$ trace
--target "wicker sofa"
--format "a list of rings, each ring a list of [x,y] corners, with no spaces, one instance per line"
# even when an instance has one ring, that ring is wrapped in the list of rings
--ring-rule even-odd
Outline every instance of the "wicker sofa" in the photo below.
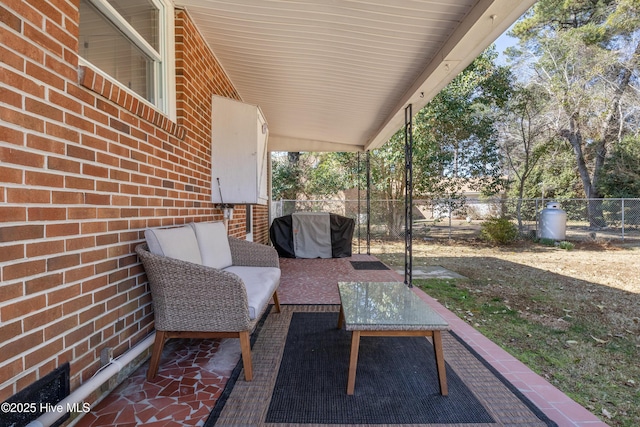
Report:
[[[145,231],[146,244],[137,245],[136,251],[144,266],[150,286],[155,318],[156,335],[147,376],[149,380],[156,376],[164,344],[168,338],[211,338],[228,337],[239,338],[246,381],[252,380],[252,366],[249,336],[273,297],[277,313],[280,309],[277,293],[280,277],[278,253],[273,248],[227,236],[224,226],[221,222],[209,223],[194,223],[174,228],[149,229]]]

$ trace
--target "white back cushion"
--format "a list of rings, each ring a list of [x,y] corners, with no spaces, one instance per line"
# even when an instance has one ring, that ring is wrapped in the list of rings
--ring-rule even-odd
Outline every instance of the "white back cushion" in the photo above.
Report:
[[[151,253],[154,254],[198,264],[203,264],[195,234],[192,228],[187,226],[173,228],[149,229],[145,230],[145,237]]]
[[[208,222],[204,223],[192,223],[188,224],[194,229],[199,247],[203,265],[220,269],[228,267],[232,265],[232,258],[226,231],[223,222]]]

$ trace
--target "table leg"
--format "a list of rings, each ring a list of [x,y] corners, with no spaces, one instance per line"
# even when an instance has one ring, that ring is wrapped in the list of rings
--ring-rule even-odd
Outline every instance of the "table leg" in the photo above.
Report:
[[[347,394],[352,396],[354,393],[356,372],[357,368],[357,364],[359,347],[360,335],[360,331],[353,331],[352,334],[351,347],[349,369],[348,375]]]
[[[432,334],[433,340],[433,344],[435,352],[436,363],[439,382],[441,394],[445,396],[448,395],[448,390],[446,376],[446,368],[443,353],[442,341],[441,336],[441,331],[435,330]]]
[[[344,314],[342,304],[340,307],[339,317],[338,320],[337,329],[342,329],[344,318]]]

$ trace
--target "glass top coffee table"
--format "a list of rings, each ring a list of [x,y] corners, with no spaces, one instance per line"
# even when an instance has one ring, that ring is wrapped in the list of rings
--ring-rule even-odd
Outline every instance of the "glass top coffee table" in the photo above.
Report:
[[[360,336],[417,336],[432,337],[441,395],[448,395],[445,365],[442,346],[441,331],[450,329],[448,323],[403,283],[371,282],[339,282],[338,285],[341,302],[341,307],[338,322],[339,330],[344,325],[346,330],[352,332],[351,348],[347,389],[347,394],[354,394]]]

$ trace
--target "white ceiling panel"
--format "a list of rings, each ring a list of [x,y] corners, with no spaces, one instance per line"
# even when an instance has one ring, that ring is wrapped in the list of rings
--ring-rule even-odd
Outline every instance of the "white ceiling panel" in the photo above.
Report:
[[[270,128],[269,150],[274,151],[353,151],[373,149],[387,141],[404,124],[404,108],[411,102],[414,113],[418,111],[533,4],[535,0],[290,0],[175,0],[177,7],[185,7],[245,102],[259,105],[266,116]]]

